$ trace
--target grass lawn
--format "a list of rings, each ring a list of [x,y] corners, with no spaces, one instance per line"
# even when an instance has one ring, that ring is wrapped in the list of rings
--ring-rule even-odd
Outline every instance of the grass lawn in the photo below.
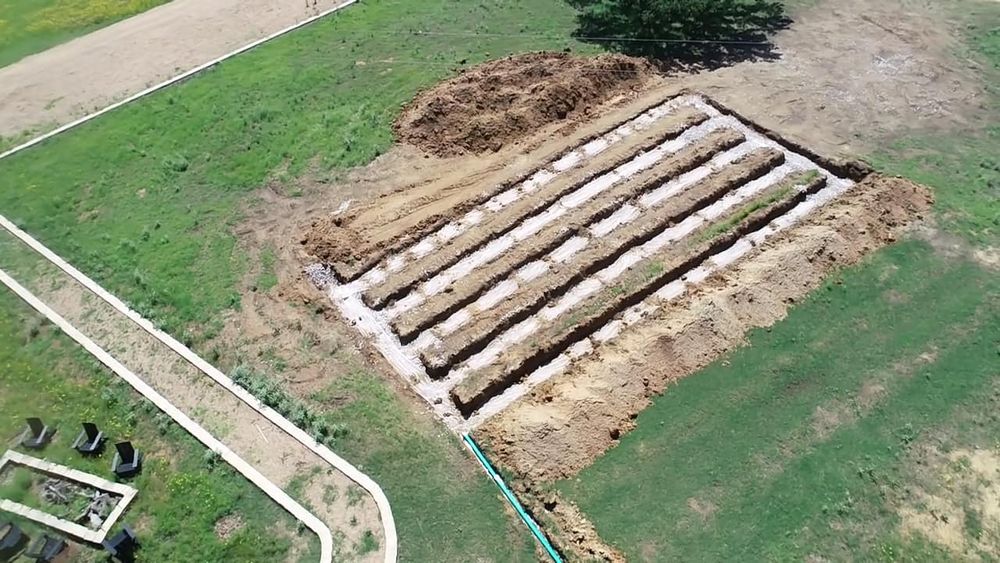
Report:
[[[4,438],[4,448],[15,447],[26,416],[39,416],[57,429],[53,442],[40,452],[23,452],[113,480],[110,469],[114,440],[131,439],[145,456],[142,474],[129,483],[140,491],[121,521],[134,525],[144,545],[138,556],[144,561],[270,561],[283,559],[294,542],[307,561],[306,550],[319,548],[313,536],[297,537],[297,522],[256,487],[223,463],[217,463],[204,447],[170,419],[91,358],[72,341],[5,289],[0,290],[0,409],[0,433]],[[82,421],[93,421],[107,434],[109,443],[100,457],[84,458],[70,448]],[[37,505],[23,488],[24,480],[16,477],[0,481],[0,497]],[[228,515],[243,522],[225,541],[217,537],[214,524]],[[84,547],[78,560],[95,561],[105,558],[102,552]],[[17,520],[33,539],[45,530],[32,523]],[[46,509],[56,514],[58,506]]]
[[[120,110],[0,163],[0,211],[172,333],[199,349],[220,331],[224,311],[239,306],[237,288],[249,266],[231,231],[259,188],[270,178],[293,177],[307,171],[334,176],[350,167],[368,163],[392,144],[391,124],[401,106],[420,90],[449,75],[464,59],[468,65],[514,52],[565,48],[592,50],[567,38],[574,26],[572,10],[561,0],[398,2],[366,1],[223,64],[206,73]],[[313,398],[325,407],[326,417],[349,428],[334,448],[381,483],[393,504],[404,561],[533,560],[531,537],[514,520],[506,518],[494,485],[480,473],[456,440],[428,417],[418,418],[380,378],[358,364],[349,376],[335,379]],[[492,34],[529,33],[529,40]],[[434,31],[442,35],[413,35],[414,30]]]
[[[169,0],[0,0],[0,68],[31,55],[164,3]]]
[[[984,514],[994,509],[983,502],[1000,490],[1000,475],[972,473],[974,451],[996,463],[1000,458],[1000,339],[1000,277],[967,256],[977,249],[1000,244],[1000,165],[997,158],[1000,128],[988,126],[961,136],[901,139],[871,158],[879,169],[914,179],[935,188],[938,226],[971,248],[958,256],[946,256],[926,242],[909,240],[879,252],[861,264],[835,275],[776,326],[750,334],[750,344],[673,386],[638,417],[637,428],[590,467],[555,486],[592,519],[602,537],[624,551],[631,560],[903,560],[936,561],[972,558],[995,559],[1000,551],[1000,524]],[[999,94],[994,71],[1000,67],[1000,32],[986,27],[972,33],[972,45],[986,60],[986,81],[994,94]],[[1000,13],[993,7],[981,21],[997,21]]]

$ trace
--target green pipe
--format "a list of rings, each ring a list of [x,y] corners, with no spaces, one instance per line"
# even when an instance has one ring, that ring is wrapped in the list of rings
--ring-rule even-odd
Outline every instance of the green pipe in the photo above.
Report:
[[[501,490],[503,494],[537,540],[555,563],[562,563],[563,561],[532,517],[525,511],[523,507],[473,439],[469,433],[463,436],[465,441],[489,475]]]

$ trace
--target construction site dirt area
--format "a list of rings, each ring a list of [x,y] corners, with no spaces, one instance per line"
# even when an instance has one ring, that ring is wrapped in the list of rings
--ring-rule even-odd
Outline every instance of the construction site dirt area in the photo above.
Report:
[[[650,394],[662,391],[665,382],[692,372],[737,343],[748,328],[771,323],[830,270],[893,240],[899,228],[929,209],[928,192],[904,181],[879,176],[860,163],[828,160],[759,127],[699,93],[683,92],[652,102],[642,96],[609,104],[604,123],[578,125],[559,147],[538,143],[544,158],[520,167],[501,182],[489,174],[472,176],[439,197],[450,203],[404,237],[396,237],[348,262],[318,251],[316,223],[304,241],[313,254],[306,273],[329,294],[341,314],[454,431],[478,431],[511,468],[536,477],[562,477],[577,470],[615,441]],[[693,305],[727,287],[733,304],[714,296],[714,310]],[[676,344],[662,335],[668,326],[675,328],[690,346]],[[583,392],[590,384],[604,386],[600,395]],[[626,369],[609,368],[624,356],[630,363]]]
[[[654,394],[741,344],[750,328],[771,325],[830,273],[897,239],[903,229],[930,210],[929,191],[905,180],[875,174],[862,162],[830,160],[753,123],[702,94],[682,91],[657,98],[641,94],[607,103],[590,122],[577,121],[556,142],[551,135],[534,136],[488,171],[462,175],[436,196],[420,190],[420,207],[434,208],[404,235],[356,245],[351,256],[318,243],[337,229],[338,214],[317,220],[302,241],[308,253],[306,276],[324,290],[344,320],[354,327],[363,345],[376,354],[456,433],[472,432],[517,479],[529,506],[556,522],[561,547],[584,557],[618,558],[571,505],[545,502],[531,492],[534,484],[572,476],[617,442]],[[352,221],[383,203],[360,202]],[[403,189],[380,199],[406,197]]]
[[[162,92],[8,160],[10,178],[24,183],[35,206],[10,198],[9,217],[181,340],[274,408],[377,480],[393,505],[402,559],[619,561],[672,559],[700,552],[814,560],[838,559],[836,550],[791,557],[756,538],[814,547],[815,530],[841,526],[828,545],[850,544],[878,510],[904,529],[969,555],[981,544],[953,537],[974,534],[937,517],[936,506],[969,520],[967,502],[941,501],[933,479],[954,480],[944,461],[995,466],[978,442],[950,446],[920,417],[973,427],[992,415],[964,420],[952,415],[977,400],[957,376],[929,416],[914,406],[871,421],[802,466],[812,480],[775,480],[771,496],[756,495],[767,483],[748,466],[783,476],[792,438],[803,452],[897,393],[902,406],[925,389],[914,384],[896,392],[888,381],[938,381],[971,371],[956,360],[931,376],[902,364],[966,330],[959,358],[993,327],[996,298],[932,308],[939,295],[993,291],[957,266],[943,282],[909,292],[871,282],[898,262],[882,260],[900,248],[923,258],[947,247],[997,268],[995,229],[983,200],[995,188],[992,145],[996,73],[993,25],[974,25],[973,0],[959,10],[931,2],[845,0],[789,3],[787,25],[758,42],[677,39],[676,46],[723,43],[726,56],[651,60],[601,51],[644,52],[628,41],[582,33],[584,2],[559,2],[564,21],[539,4],[505,12],[471,4],[417,9],[361,1],[334,17],[317,17],[341,0],[271,9],[257,0],[221,2],[190,12],[191,0],[177,0],[0,69],[7,143],[75,118],[200,63],[311,17],[321,21]],[[152,372],[149,383],[276,485],[293,491],[359,560],[376,560],[397,549],[375,498],[269,423],[225,388],[169,396],[205,379],[198,366],[164,354],[162,343],[92,296],[46,261],[32,290],[132,370]],[[62,96],[67,79],[120,51],[155,22],[167,24],[132,61],[173,52],[129,82],[107,68],[77,95]],[[869,462],[872,451],[910,452],[911,443],[942,447],[919,495],[901,477]],[[262,21],[179,49],[177,27],[200,13],[206,22],[244,20],[255,12]],[[847,444],[877,427],[887,434],[837,468],[857,489],[818,486]],[[766,403],[712,372],[722,366],[753,382]],[[871,330],[851,330],[851,306],[881,314]],[[223,541],[244,525],[236,512],[212,523]],[[799,508],[789,490],[816,501],[815,515],[781,519]],[[536,17],[554,20],[544,29],[494,23]],[[754,444],[733,429],[752,432],[779,415],[767,435]],[[854,345],[900,349],[874,362]],[[892,489],[898,514],[867,500]],[[797,323],[803,317],[831,328],[809,337]],[[789,371],[761,385],[776,355]],[[913,281],[938,269],[929,259],[911,267]],[[905,316],[870,304],[913,301]],[[93,158],[102,134],[122,149]],[[869,542],[884,555],[898,536],[887,534]],[[800,389],[820,378],[825,386],[805,400]],[[693,385],[704,391],[701,403],[681,393]],[[760,352],[749,368],[736,362],[747,351]],[[150,135],[147,121],[174,114]],[[993,379],[989,406],[1000,400],[996,375]],[[784,348],[758,344],[772,333]],[[835,328],[843,337],[821,354]],[[718,397],[741,397],[737,411]],[[761,526],[763,506],[776,524]]]

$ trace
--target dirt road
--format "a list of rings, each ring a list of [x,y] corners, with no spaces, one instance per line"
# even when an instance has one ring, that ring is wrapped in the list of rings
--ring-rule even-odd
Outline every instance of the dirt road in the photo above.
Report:
[[[52,129],[261,38],[343,3],[343,0],[323,0],[307,1],[231,0],[175,0],[144,13],[32,56],[0,69],[0,136],[10,136]]]

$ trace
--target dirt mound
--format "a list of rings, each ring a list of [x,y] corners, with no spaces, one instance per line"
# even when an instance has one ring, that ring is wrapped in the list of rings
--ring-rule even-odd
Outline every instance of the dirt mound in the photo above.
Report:
[[[510,57],[477,66],[421,94],[412,101],[396,122],[395,128],[398,138],[439,156],[447,156],[494,151],[550,123],[587,114],[590,109],[616,95],[640,87],[651,74],[651,67],[643,60],[615,54],[584,58],[562,53],[543,52]]]

